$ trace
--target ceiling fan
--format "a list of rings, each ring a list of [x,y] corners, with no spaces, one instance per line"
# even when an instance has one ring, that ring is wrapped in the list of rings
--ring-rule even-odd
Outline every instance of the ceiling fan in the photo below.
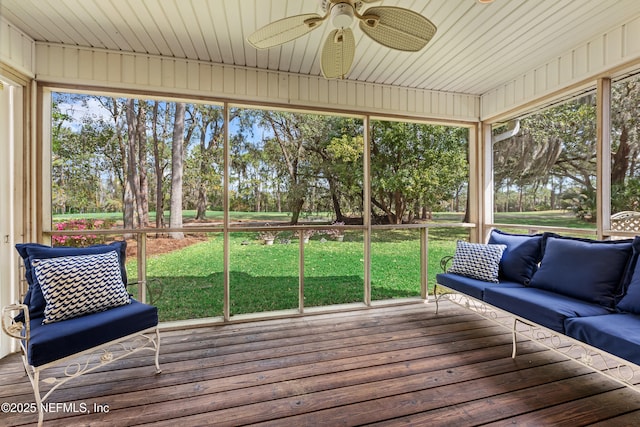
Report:
[[[327,37],[322,48],[321,61],[321,69],[325,78],[344,78],[351,68],[355,51],[355,40],[351,26],[356,18],[362,32],[380,44],[393,49],[412,52],[422,49],[431,39],[436,31],[436,26],[424,16],[406,8],[377,6],[368,8],[360,13],[364,3],[372,3],[380,0],[320,0],[324,15],[312,13],[288,17],[271,23],[257,30],[248,37],[248,42],[257,49],[266,49],[286,43],[302,36],[319,27],[328,18],[335,28]]]

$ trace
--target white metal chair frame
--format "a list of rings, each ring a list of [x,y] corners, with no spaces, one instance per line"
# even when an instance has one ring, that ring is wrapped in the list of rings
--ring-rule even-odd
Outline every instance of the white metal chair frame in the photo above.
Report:
[[[4,332],[13,338],[19,340],[24,367],[33,388],[38,412],[38,426],[42,425],[44,417],[44,403],[56,389],[71,380],[135,353],[146,350],[155,352],[156,375],[161,372],[159,363],[160,335],[158,325],[111,341],[45,364],[36,367],[29,364],[27,350],[30,337],[30,322],[28,306],[18,303],[3,307],[1,315],[1,325]],[[59,378],[53,377],[41,378],[42,371],[53,366],[62,365],[68,363],[64,370],[64,376]],[[15,322],[14,317],[17,312],[24,312],[25,322]],[[43,394],[40,389],[40,382],[53,386]]]

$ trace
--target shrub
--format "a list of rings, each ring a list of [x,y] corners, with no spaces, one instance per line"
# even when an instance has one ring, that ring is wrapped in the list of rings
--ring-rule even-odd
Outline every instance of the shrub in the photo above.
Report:
[[[52,246],[87,246],[101,243],[105,243],[107,239],[107,235],[91,234],[67,234],[63,235],[52,235]],[[112,227],[114,221],[97,219],[96,220],[78,219],[73,219],[53,224],[53,230],[58,231],[89,230],[108,229]]]

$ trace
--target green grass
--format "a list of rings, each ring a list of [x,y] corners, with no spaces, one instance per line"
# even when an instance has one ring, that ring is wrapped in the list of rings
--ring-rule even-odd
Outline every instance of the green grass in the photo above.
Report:
[[[221,234],[212,233],[207,240],[173,252],[151,257],[146,261],[151,303],[158,305],[161,321],[220,316],[223,314],[223,240]],[[298,308],[298,240],[266,246],[254,238],[257,233],[230,233],[230,314],[254,313]],[[348,232],[343,243],[331,240],[322,241],[322,236],[315,236],[305,245],[304,288],[305,307],[323,306],[364,301],[364,256],[361,232]],[[396,230],[377,231],[372,242],[372,300],[420,296],[419,234],[415,231]],[[442,256],[452,254],[455,247],[455,238],[466,238],[466,230],[441,229],[440,233],[434,229],[429,245],[429,284],[432,285],[439,270],[439,261]],[[137,266],[134,259],[127,263],[129,276],[134,279]]]
[[[580,228],[595,229],[597,225],[593,222],[589,222],[579,219],[573,213],[565,211],[542,211],[540,212],[521,212],[495,213],[494,218],[496,223],[522,224],[525,225],[551,226],[569,228]]]

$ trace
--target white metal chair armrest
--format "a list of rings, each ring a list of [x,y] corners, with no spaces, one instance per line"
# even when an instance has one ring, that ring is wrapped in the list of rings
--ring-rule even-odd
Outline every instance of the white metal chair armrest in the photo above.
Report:
[[[16,303],[3,307],[1,315],[1,323],[2,329],[5,333],[13,338],[21,340],[25,340],[28,342],[30,334],[30,322],[28,306],[24,304]],[[21,310],[24,314],[25,320],[24,322],[16,322],[14,319],[14,313]],[[22,334],[24,329],[24,336]]]

